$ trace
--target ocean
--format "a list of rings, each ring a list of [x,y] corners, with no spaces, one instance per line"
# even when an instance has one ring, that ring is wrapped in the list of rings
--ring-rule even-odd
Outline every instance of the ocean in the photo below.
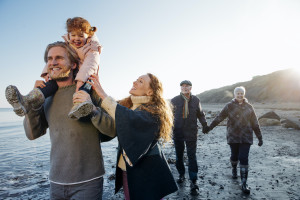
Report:
[[[50,139],[48,133],[41,137],[35,140],[28,140],[25,134],[23,126],[23,121],[24,117],[20,117],[16,115],[11,108],[0,108],[0,199],[49,199],[49,182],[48,178],[50,158]],[[117,140],[115,139],[109,142],[101,144],[103,153],[106,172],[104,179],[104,188],[103,199],[110,199],[113,195],[114,181],[109,181],[108,177],[112,175],[115,169]]]

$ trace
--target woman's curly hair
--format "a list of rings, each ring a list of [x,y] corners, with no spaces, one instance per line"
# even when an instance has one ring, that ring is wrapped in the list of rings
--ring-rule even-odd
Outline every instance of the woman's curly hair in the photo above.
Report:
[[[172,105],[171,103],[166,101],[163,97],[163,89],[162,84],[157,77],[150,73],[147,73],[151,81],[150,82],[150,88],[152,89],[153,93],[151,101],[146,104],[141,105],[140,109],[148,112],[154,115],[158,116],[160,123],[160,129],[159,138],[163,143],[166,142],[170,141],[172,137],[172,129],[174,117],[173,116]],[[130,97],[128,97],[118,102],[121,103],[119,104],[128,108],[132,108],[133,104]]]

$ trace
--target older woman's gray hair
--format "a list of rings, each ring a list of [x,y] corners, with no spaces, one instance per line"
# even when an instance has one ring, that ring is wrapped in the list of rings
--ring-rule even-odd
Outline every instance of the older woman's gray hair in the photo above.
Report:
[[[235,95],[239,92],[243,92],[244,96],[246,93],[245,87],[241,86],[237,87],[234,89],[234,95]]]

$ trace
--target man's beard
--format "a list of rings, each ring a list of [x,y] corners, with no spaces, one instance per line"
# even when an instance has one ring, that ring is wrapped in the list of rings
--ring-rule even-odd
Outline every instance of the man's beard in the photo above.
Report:
[[[60,67],[62,71],[58,74],[51,74],[51,72],[52,71],[48,70],[49,75],[51,79],[52,80],[59,81],[63,81],[69,78],[70,74],[72,70],[71,71],[71,66],[57,66]]]

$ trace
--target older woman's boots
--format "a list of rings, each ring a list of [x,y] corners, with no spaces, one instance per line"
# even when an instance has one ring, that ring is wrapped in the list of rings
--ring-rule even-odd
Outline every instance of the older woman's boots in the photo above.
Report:
[[[16,86],[10,85],[6,88],[6,89],[5,93],[7,101],[11,104],[13,108],[15,113],[19,116],[23,116],[32,109],[37,110],[41,107],[45,100],[44,94],[42,93],[40,89],[36,88],[29,92],[29,94],[25,96],[21,95],[19,91]]]
[[[232,179],[237,179],[237,167],[238,161],[234,161],[230,160],[232,167]]]
[[[250,189],[249,189],[247,184],[248,170],[248,165],[240,165],[240,170],[241,180],[241,184],[242,182],[241,188],[243,192],[243,193],[247,194],[250,194]]]

